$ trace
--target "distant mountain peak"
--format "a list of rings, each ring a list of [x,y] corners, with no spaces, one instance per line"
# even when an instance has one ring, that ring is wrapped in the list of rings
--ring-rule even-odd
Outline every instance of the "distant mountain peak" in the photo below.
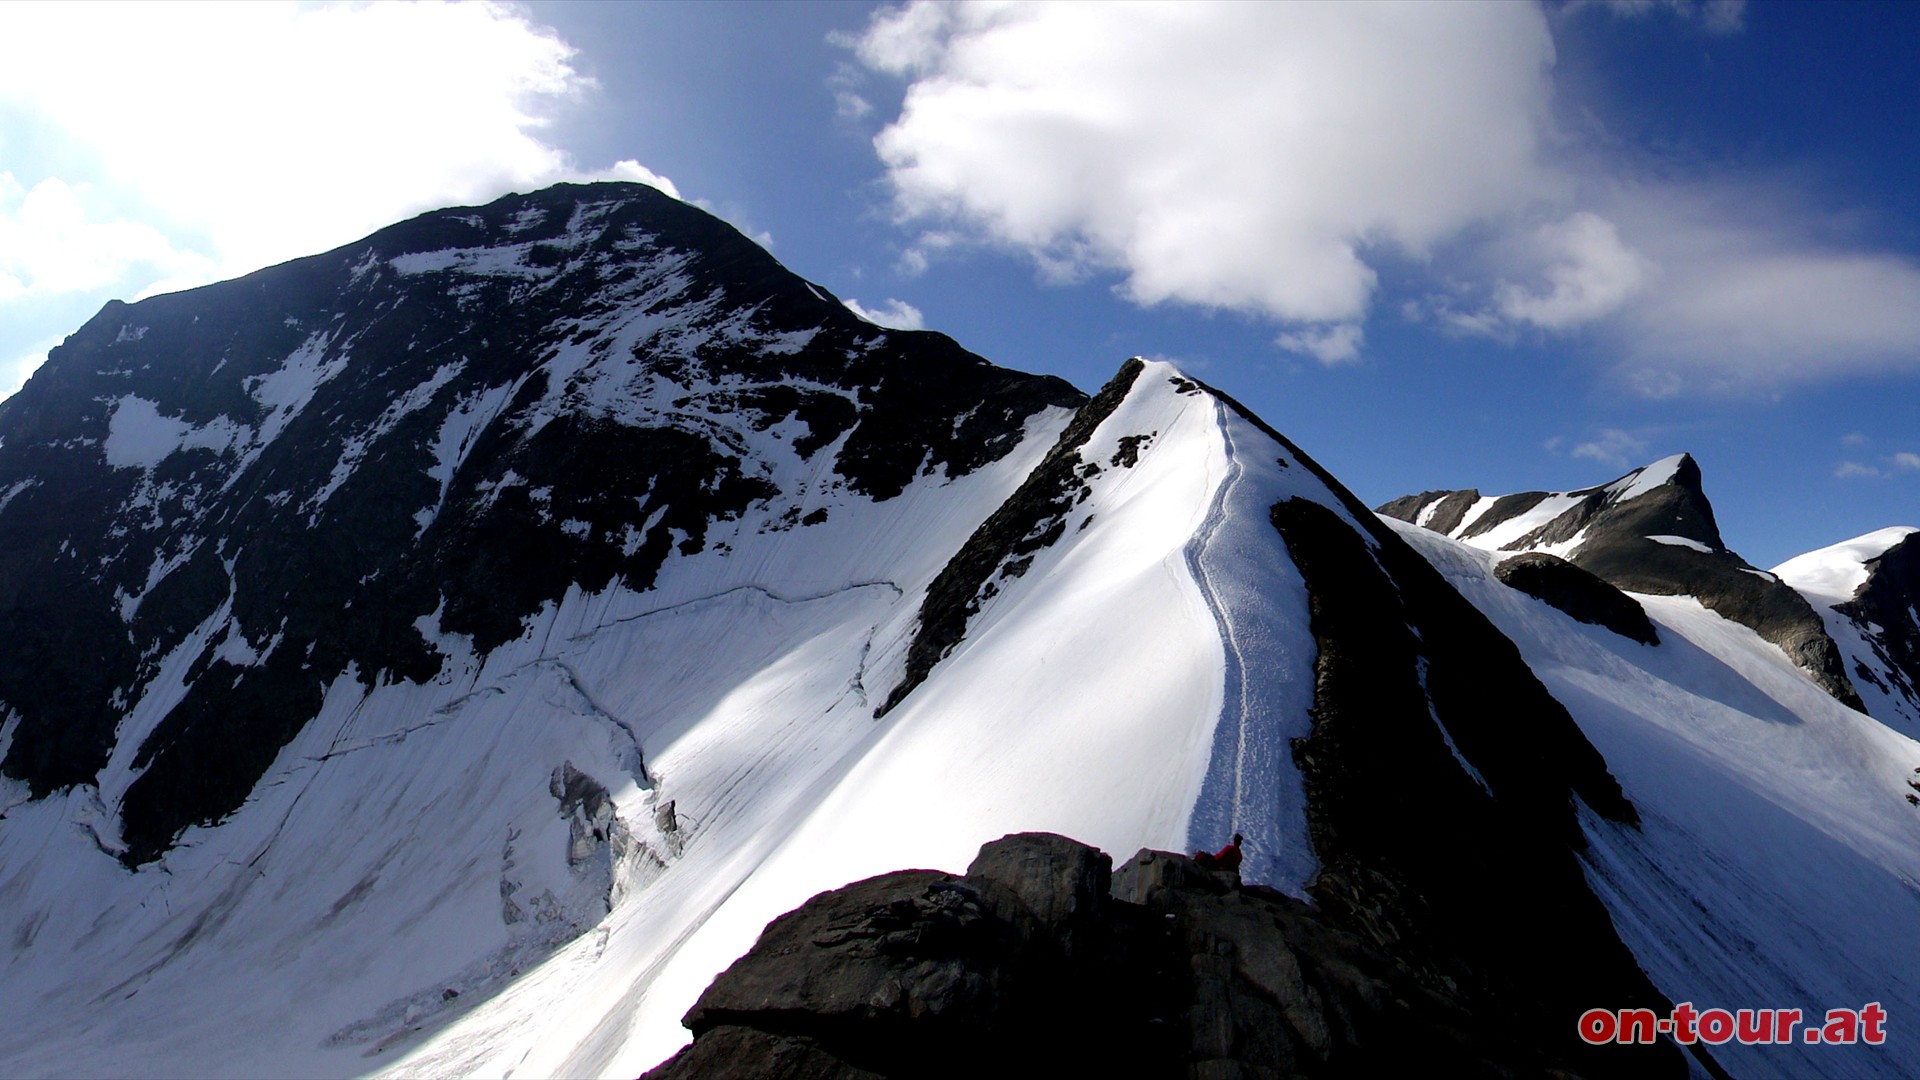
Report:
[[[1774,575],[1754,567],[1727,548],[1718,527],[1697,461],[1688,453],[1668,456],[1602,485],[1563,492],[1527,492],[1490,498],[1472,490],[1426,492],[1385,503],[1376,512],[1438,531],[1471,546],[1503,554],[1532,552],[1561,557],[1623,591],[1658,595],[1688,595],[1724,617],[1748,626],[1781,648],[1832,696],[1853,708],[1865,708],[1843,665],[1839,649],[1808,602]]]

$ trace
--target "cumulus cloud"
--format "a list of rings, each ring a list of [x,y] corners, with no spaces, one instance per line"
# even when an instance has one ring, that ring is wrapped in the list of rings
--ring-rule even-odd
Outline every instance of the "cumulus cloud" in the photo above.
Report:
[[[940,223],[1030,254],[1052,279],[1118,271],[1124,296],[1145,305],[1169,302],[1240,311],[1307,325],[1289,338],[1309,353],[1337,356],[1359,337],[1349,326],[1364,318],[1378,283],[1376,248],[1419,255],[1474,221],[1539,196],[1553,181],[1536,161],[1549,99],[1553,47],[1542,12],[1530,5],[1108,5],[1065,3],[963,6],[921,2],[880,12],[857,43],[858,55],[870,68],[911,78],[900,115],[875,139],[903,219]]]
[[[1838,464],[1834,471],[1834,476],[1839,479],[1875,479],[1882,478],[1886,475],[1877,468],[1855,461],[1847,460]]]
[[[1602,430],[1594,440],[1578,444],[1570,452],[1572,456],[1595,461],[1611,467],[1625,468],[1644,457],[1648,445],[1645,441],[1622,429],[1610,428]]]
[[[902,109],[874,140],[900,221],[922,235],[901,256],[900,271],[916,274],[955,242],[1024,252],[1049,283],[1112,276],[1121,295],[1143,305],[1175,303],[1247,313],[1278,322],[1277,346],[1333,364],[1357,357],[1370,311],[1391,288],[1415,321],[1500,342],[1578,333],[1618,360],[1613,371],[1628,390],[1655,399],[1691,393],[1772,393],[1799,381],[1920,367],[1920,262],[1897,252],[1868,250],[1846,226],[1822,230],[1822,212],[1788,183],[1642,167],[1625,147],[1554,128],[1551,21],[1581,10],[1525,3],[1394,6],[1355,4],[953,4],[921,0],[878,12],[851,45],[867,69],[907,80]],[[1677,15],[1708,31],[1740,29],[1741,4],[1651,1],[1588,6],[1626,16]]]
[[[846,307],[861,318],[882,327],[901,330],[924,330],[924,320],[922,312],[912,305],[897,299],[890,298],[870,309],[863,306],[853,297],[842,301]]]
[[[27,189],[12,173],[0,172],[0,302],[94,290],[117,282],[137,271],[162,275],[205,275],[213,264],[208,258],[176,249],[166,237],[153,227],[89,208],[86,188],[77,189],[56,177],[47,177]]]
[[[1905,471],[1913,471],[1920,470],[1920,455],[1912,452],[1899,452],[1894,455],[1892,460],[1895,468]]]

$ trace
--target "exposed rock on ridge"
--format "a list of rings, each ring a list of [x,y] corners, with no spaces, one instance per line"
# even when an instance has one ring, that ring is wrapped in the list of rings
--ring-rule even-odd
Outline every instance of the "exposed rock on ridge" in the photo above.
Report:
[[[995,585],[996,576],[1019,577],[1031,562],[1032,553],[1053,544],[1064,533],[1066,513],[1088,494],[1080,448],[1125,398],[1144,365],[1131,358],[1097,394],[1080,408],[1039,466],[1032,471],[1018,489],[978,527],[930,585],[920,609],[903,676],[874,715],[883,716],[915,689],[964,636],[968,624]]]
[[[1533,1077],[1565,1063],[1554,1040],[1481,1012],[1340,924],[1340,916],[1261,887],[1239,887],[1231,874],[1203,871],[1184,855],[1144,850],[1115,872],[1106,854],[1056,835],[1020,834],[987,844],[965,875],[902,870],[819,895],[770,925],[752,950],[718,978],[686,1017],[696,1041],[648,1077],[946,1077],[1004,1075],[1259,1077],[1436,1074]]]

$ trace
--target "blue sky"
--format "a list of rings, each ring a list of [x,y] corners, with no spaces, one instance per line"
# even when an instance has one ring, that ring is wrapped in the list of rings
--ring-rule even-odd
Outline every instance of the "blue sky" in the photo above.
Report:
[[[994,361],[1096,387],[1133,353],[1172,359],[1244,400],[1373,503],[1420,488],[1476,486],[1487,492],[1586,486],[1681,449],[1699,457],[1728,542],[1760,566],[1888,524],[1920,524],[1920,123],[1920,4],[1650,3],[951,6],[781,3],[445,5],[0,6],[0,393],[105,302],[204,282],[340,244],[417,211],[570,179],[649,178],[731,220],[797,271],[888,322],[938,329]]]

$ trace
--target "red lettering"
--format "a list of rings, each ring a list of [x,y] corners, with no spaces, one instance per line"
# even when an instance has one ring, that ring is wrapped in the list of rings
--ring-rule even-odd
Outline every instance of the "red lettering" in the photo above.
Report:
[[[1852,1044],[1857,1040],[1859,1022],[1856,1014],[1852,1009],[1839,1008],[1827,1010],[1825,1026],[1822,1031],[1821,1042],[1831,1044]]]
[[[1865,1005],[1860,1011],[1863,1027],[1862,1040],[1871,1045],[1882,1045],[1885,1040],[1884,1024],[1886,1019],[1886,1014],[1879,1001]]]
[[[1748,1045],[1770,1042],[1773,1023],[1773,1010],[1760,1010],[1743,1008],[1737,1011],[1736,1016],[1737,1026],[1736,1037],[1741,1044]]]
[[[1695,1023],[1697,1015],[1690,1002],[1683,1002],[1674,1006],[1672,1013],[1673,1025],[1673,1039],[1684,1046],[1696,1042]]]
[[[1657,1023],[1656,1013],[1649,1009],[1630,1009],[1621,1011],[1618,1015],[1619,1028],[1617,1037],[1619,1042],[1651,1044],[1656,1041]]]
[[[1856,1009],[1840,1008],[1825,1010],[1824,1017],[1810,1022],[1799,1008],[1711,1008],[1698,1011],[1691,1002],[1677,1003],[1665,1018],[1648,1008],[1613,1009],[1595,1008],[1582,1012],[1576,1025],[1580,1036],[1587,1044],[1654,1044],[1662,1034],[1685,1046],[1699,1042],[1719,1046],[1737,1038],[1742,1045],[1792,1044],[1797,1030],[1807,1045],[1850,1045],[1862,1042],[1877,1046],[1886,1043],[1887,1011],[1877,1000]]]
[[[1587,1011],[1579,1018],[1578,1027],[1581,1038],[1588,1043],[1597,1045],[1611,1042],[1617,1033],[1617,1023],[1614,1014],[1609,1010],[1596,1008]]]
[[[1714,1008],[1702,1012],[1699,1016],[1699,1037],[1710,1045],[1717,1045],[1727,1042],[1733,1037],[1735,1029],[1734,1017],[1726,1009]]]

